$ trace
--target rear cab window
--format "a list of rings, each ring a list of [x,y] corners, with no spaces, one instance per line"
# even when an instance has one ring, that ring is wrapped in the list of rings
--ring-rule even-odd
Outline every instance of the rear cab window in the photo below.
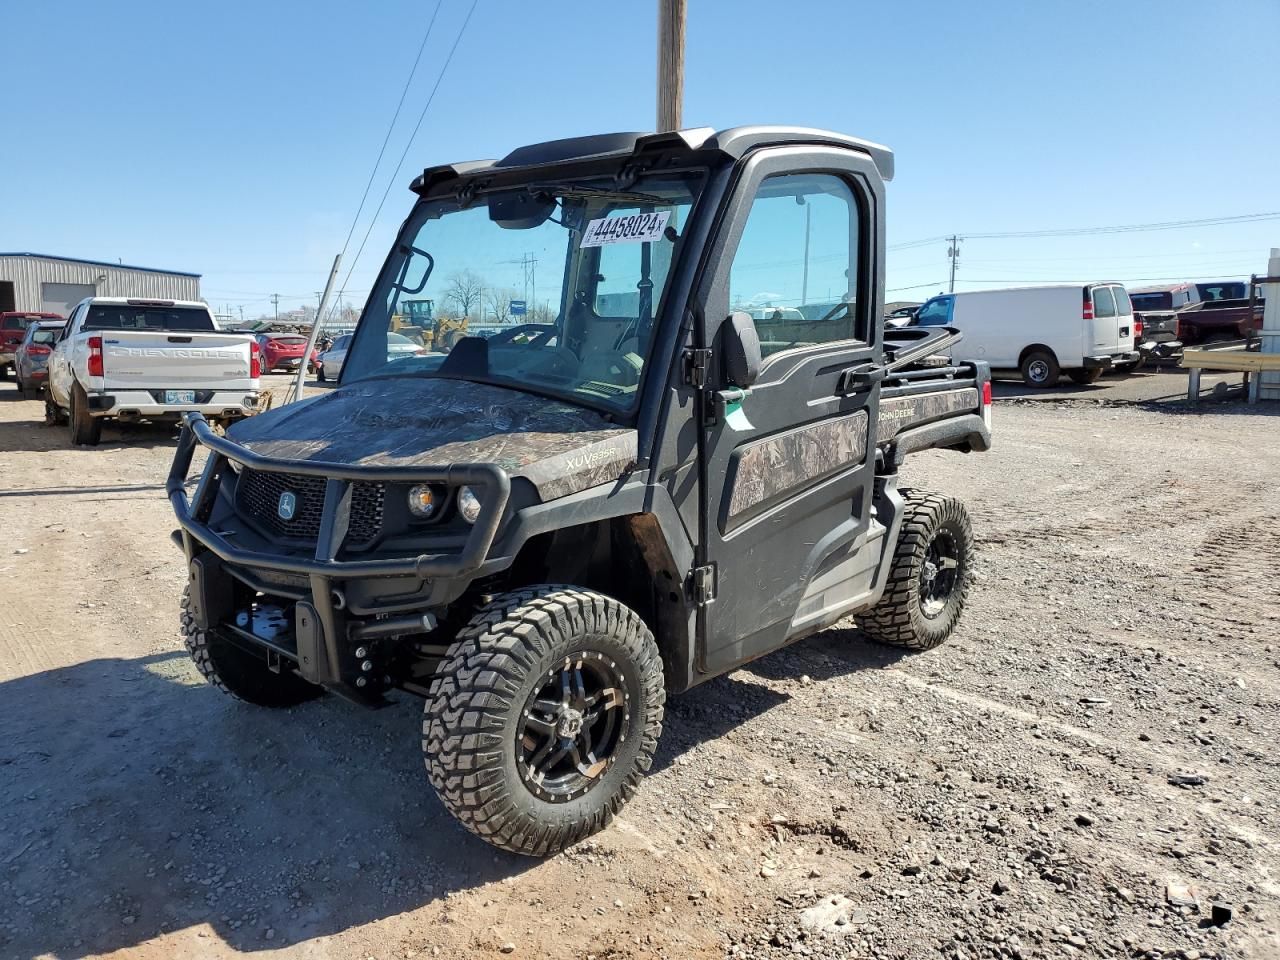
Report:
[[[30,318],[22,316],[11,316],[3,318],[3,324],[0,329],[11,330],[26,330],[29,324],[33,322]]]
[[[82,330],[134,330],[180,332],[215,332],[216,328],[211,315],[207,309],[196,307],[120,304],[95,304],[90,306]]]
[[[1092,291],[1094,314],[1096,318],[1116,317],[1116,303],[1109,287],[1095,287]]]
[[[37,344],[51,344],[56,342],[60,337],[62,331],[62,327],[40,327],[29,335],[29,342]]]

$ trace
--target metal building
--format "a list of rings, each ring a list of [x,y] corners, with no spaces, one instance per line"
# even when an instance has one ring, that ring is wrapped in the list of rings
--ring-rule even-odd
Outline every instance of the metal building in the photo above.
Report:
[[[16,253],[0,253],[0,311],[48,312],[66,316],[77,303],[89,296],[120,296],[146,298],[200,300],[200,274],[20,252]]]

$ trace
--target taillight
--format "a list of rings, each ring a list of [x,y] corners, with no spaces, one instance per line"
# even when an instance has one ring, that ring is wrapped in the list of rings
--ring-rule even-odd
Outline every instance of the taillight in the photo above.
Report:
[[[27,352],[29,356],[43,356],[51,354],[51,350],[48,346],[35,345],[27,347]]]
[[[988,379],[983,383],[981,395],[982,401],[982,416],[986,426],[990,431],[991,425],[992,393],[992,382]]]
[[[1133,325],[1133,329],[1135,338],[1140,338],[1143,334],[1143,322],[1135,318]]]
[[[260,348],[256,341],[250,341],[250,379],[257,379],[261,377],[261,369]]]
[[[89,377],[100,377],[104,376],[103,354],[102,350],[103,342],[101,336],[93,336],[88,339],[88,345],[89,353],[87,367]]]
[[[1082,319],[1087,320],[1092,320],[1094,317],[1094,308],[1091,300],[1086,291],[1085,299],[1083,304]]]

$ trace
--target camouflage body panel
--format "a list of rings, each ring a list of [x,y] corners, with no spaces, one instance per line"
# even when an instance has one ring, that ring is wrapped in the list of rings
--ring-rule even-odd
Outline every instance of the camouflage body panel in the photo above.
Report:
[[[821,421],[758,440],[742,447],[734,453],[729,472],[728,526],[754,509],[785,494],[810,485],[846,467],[863,462],[866,453],[868,436],[868,415],[865,409],[849,415]]]
[[[978,391],[970,386],[962,389],[880,400],[877,428],[877,443],[888,442],[904,430],[961,412],[976,412],[980,405]]]
[[[357,382],[312,399],[281,407],[233,425],[228,436],[260,455],[273,458],[375,466],[447,465],[453,463],[494,463],[513,477],[522,476],[534,484],[545,501],[621,477],[636,460],[636,431],[611,424],[599,413],[570,404],[509,389],[461,380],[405,377]]]

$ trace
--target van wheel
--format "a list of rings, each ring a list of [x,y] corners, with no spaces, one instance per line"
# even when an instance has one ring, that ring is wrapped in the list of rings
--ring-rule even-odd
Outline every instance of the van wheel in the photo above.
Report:
[[[1068,375],[1071,381],[1079,385],[1087,385],[1095,383],[1100,379],[1104,371],[1100,368],[1087,369],[1083,368],[1068,370]]]
[[[906,502],[900,536],[893,555],[891,569],[882,599],[867,613],[857,618],[861,629],[875,641],[918,651],[930,650],[949,638],[964,608],[970,584],[974,546],[971,525],[962,501],[933,494],[904,491]]]
[[[1058,363],[1052,352],[1036,350],[1030,353],[1024,358],[1020,366],[1021,375],[1025,383],[1029,386],[1037,388],[1045,388],[1055,386],[1060,377],[1061,371]]]
[[[72,445],[81,446],[97,446],[100,442],[103,419],[90,416],[87,395],[79,385],[74,385],[71,395],[71,408],[69,420]]]
[[[661,659],[651,632],[638,615],[618,601],[594,591],[567,586],[542,585],[498,595],[478,611],[458,635],[435,674],[425,708],[422,743],[428,776],[444,806],[469,830],[498,848],[526,855],[547,857],[604,828],[628,801],[651,766],[660,733],[665,696]]]

